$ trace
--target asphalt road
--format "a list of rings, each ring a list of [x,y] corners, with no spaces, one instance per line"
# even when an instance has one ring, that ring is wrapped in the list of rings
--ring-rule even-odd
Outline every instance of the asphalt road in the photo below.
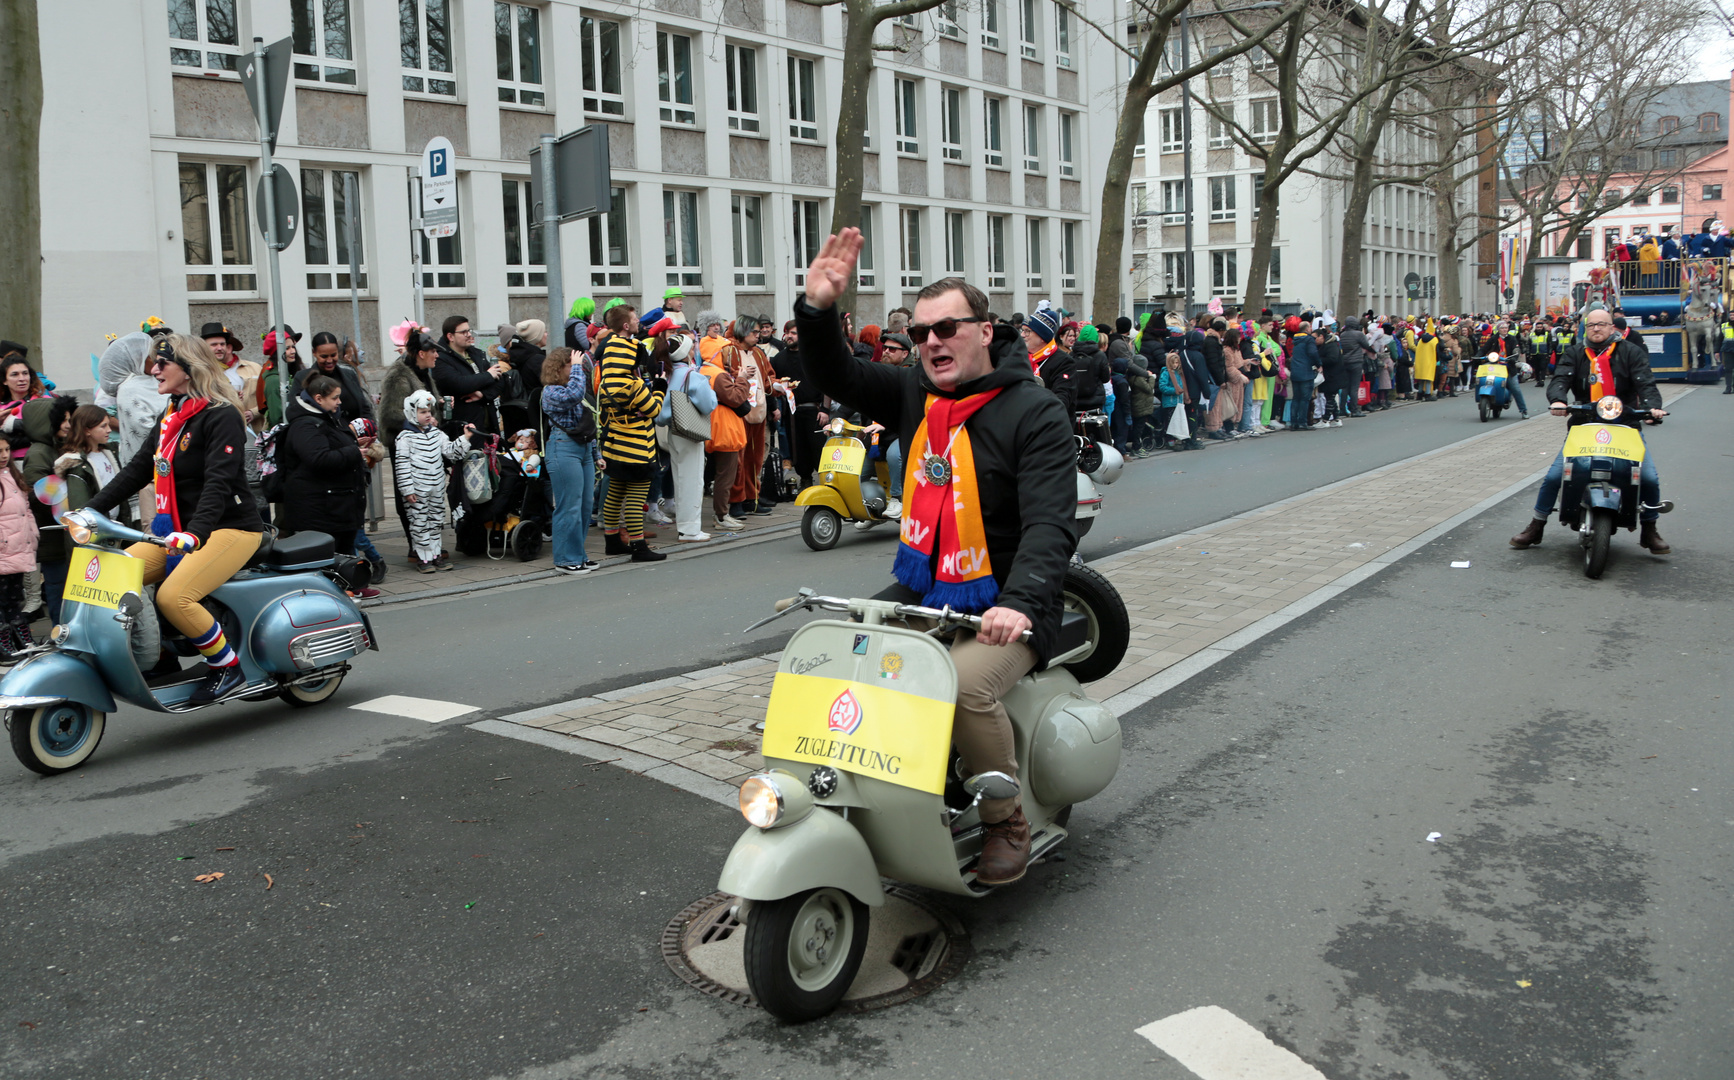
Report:
[[[1226,1007],[1333,1078],[1699,1078],[1731,1075],[1728,844],[1734,808],[1714,777],[1731,752],[1725,722],[1734,524],[1725,501],[1727,402],[1699,390],[1653,442],[1675,512],[1665,523],[1677,554],[1653,560],[1622,533],[1605,580],[1586,582],[1559,531],[1531,553],[1506,548],[1534,493],[1514,498],[1124,719],[1128,748],[1119,781],[1075,813],[1067,856],[986,901],[948,903],[970,929],[977,954],[960,977],[928,997],[888,1011],[786,1030],[761,1014],[701,997],[670,976],[655,953],[659,927],[688,901],[707,892],[740,820],[718,805],[576,758],[462,729],[346,711],[342,702],[398,692],[506,710],[769,647],[736,633],[754,606],[799,584],[867,588],[882,577],[887,541],[871,538],[820,556],[791,541],[651,569],[390,611],[379,625],[390,652],[359,669],[336,706],[303,712],[248,706],[212,720],[120,717],[93,762],[73,778],[0,777],[5,817],[0,1073],[9,1076],[851,1076],[1193,1076],[1133,1030],[1199,1004]],[[1175,533],[1480,431],[1466,407],[1420,406],[1310,437],[1301,456],[1291,436],[1134,464],[1114,489],[1103,546]],[[1293,475],[1314,454],[1321,474]]]

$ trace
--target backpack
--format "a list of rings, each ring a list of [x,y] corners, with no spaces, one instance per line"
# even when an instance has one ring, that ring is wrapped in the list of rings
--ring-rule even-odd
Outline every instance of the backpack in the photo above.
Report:
[[[486,449],[471,449],[466,452],[460,463],[461,476],[465,502],[473,506],[485,505],[491,501],[498,487],[501,472],[492,446]]]
[[[285,493],[283,471],[279,468],[278,453],[287,427],[287,423],[280,423],[265,432],[257,441],[256,467],[260,489],[268,502],[281,502]]]

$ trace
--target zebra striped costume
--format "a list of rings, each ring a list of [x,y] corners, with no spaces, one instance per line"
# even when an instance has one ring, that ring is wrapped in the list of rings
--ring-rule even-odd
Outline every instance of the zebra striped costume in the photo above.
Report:
[[[430,563],[440,556],[446,516],[447,463],[461,459],[469,446],[467,435],[454,441],[434,426],[423,429],[415,418],[419,408],[433,409],[433,395],[423,389],[406,397],[403,406],[407,424],[397,438],[394,459],[394,475],[401,495],[417,497],[415,502],[405,504],[411,543],[417,559]]]

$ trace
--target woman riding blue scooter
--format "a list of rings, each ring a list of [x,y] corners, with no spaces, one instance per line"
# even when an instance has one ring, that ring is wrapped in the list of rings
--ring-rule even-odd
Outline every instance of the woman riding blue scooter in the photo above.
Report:
[[[146,442],[113,480],[88,501],[88,508],[105,514],[155,479],[155,509],[148,531],[166,541],[164,546],[142,543],[127,547],[127,554],[144,562],[144,582],[160,584],[156,600],[165,618],[192,642],[207,662],[207,676],[187,700],[190,706],[217,701],[246,683],[237,656],[213,615],[199,602],[237,573],[259,549],[264,526],[244,473],[244,448],[247,434],[239,400],[220,363],[204,342],[180,334],[157,339],[147,366],[169,403],[157,426],[157,439]]]

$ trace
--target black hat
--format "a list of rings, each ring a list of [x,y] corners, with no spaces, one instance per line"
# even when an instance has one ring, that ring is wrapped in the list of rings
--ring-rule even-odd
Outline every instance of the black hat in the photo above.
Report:
[[[1115,328],[1115,332],[1121,335],[1127,335],[1131,333],[1133,328],[1132,320],[1126,316],[1121,316],[1116,319]]]
[[[244,347],[240,338],[224,324],[219,322],[209,322],[203,325],[198,335],[200,339],[208,339],[214,337],[225,337],[232,349],[239,350]]]

